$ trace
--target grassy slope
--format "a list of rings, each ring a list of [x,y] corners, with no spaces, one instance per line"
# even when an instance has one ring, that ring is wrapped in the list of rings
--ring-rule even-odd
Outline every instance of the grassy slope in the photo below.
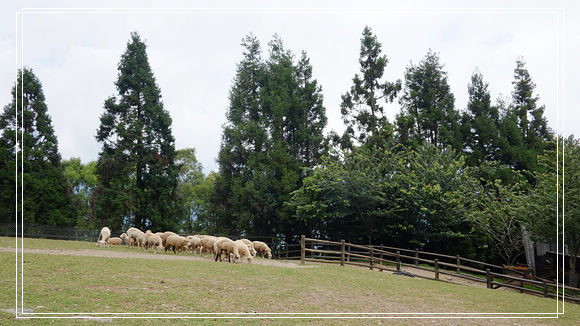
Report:
[[[325,266],[297,269],[251,264],[232,264],[207,261],[159,261],[155,260],[24,254],[24,307],[39,312],[150,312],[166,313],[187,312],[502,312],[510,313],[555,312],[556,300],[497,290],[482,289],[415,278],[402,277],[353,267]],[[0,251],[0,309],[14,307],[15,281],[15,254]],[[94,243],[65,241],[25,239],[25,248],[74,249],[95,249]],[[557,320],[519,320],[522,324],[531,322],[572,324],[580,321],[580,305],[566,304],[566,315]],[[218,320],[217,323],[260,323],[264,320]],[[0,238],[0,247],[14,247],[14,238]],[[13,321],[9,314],[0,312],[0,325]],[[133,324],[136,319],[114,320],[123,324]],[[274,323],[291,324],[297,320],[275,320]],[[45,324],[51,320],[33,320],[26,323]],[[101,250],[137,251],[137,249],[117,248]],[[337,321],[316,320],[316,323],[332,324]],[[167,323],[185,323],[189,320],[177,319]],[[78,320],[60,321],[64,324],[77,324]],[[412,325],[422,320],[404,320]],[[216,323],[211,320],[202,320],[203,323]],[[484,320],[469,320],[485,324]],[[148,323],[156,324],[161,320],[155,320]]]

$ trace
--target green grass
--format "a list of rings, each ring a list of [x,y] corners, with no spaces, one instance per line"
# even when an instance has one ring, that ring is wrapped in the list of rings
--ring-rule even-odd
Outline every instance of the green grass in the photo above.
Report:
[[[355,313],[374,312],[470,312],[507,313],[556,312],[556,300],[511,292],[476,288],[416,278],[410,278],[353,267],[341,267],[337,265],[317,265],[311,268],[290,268],[250,264],[234,264],[205,261],[158,260],[130,258],[112,258],[54,255],[24,253],[24,307],[39,313],[46,312],[120,313],[125,312],[143,313],[228,312],[319,312],[351,312]],[[0,309],[15,307],[15,253],[0,251]],[[353,320],[234,319],[198,320],[203,324],[261,324],[265,321],[274,324],[335,324],[339,321],[351,325]],[[74,249],[95,249],[95,243],[36,239],[24,239],[24,248]],[[567,303],[566,314],[557,319],[527,320],[514,320],[522,323],[575,324],[580,323],[580,305]],[[182,319],[167,320],[115,319],[114,324],[130,325],[139,322],[147,325],[168,324],[188,324],[192,320]],[[83,324],[103,324],[95,321],[34,319],[23,323],[43,325],[51,323],[70,325]],[[0,312],[0,325],[23,324],[8,313]],[[0,247],[14,247],[14,238],[0,238]],[[421,324],[421,319],[390,321],[399,324]],[[128,251],[137,252],[137,249],[113,247],[103,250]],[[357,324],[375,324],[377,320],[355,320]],[[450,319],[441,322],[455,324],[459,321]],[[478,323],[483,320],[467,320]]]

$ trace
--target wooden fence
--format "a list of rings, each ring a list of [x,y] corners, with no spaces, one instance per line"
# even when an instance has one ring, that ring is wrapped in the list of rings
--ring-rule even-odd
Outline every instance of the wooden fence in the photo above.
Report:
[[[505,287],[515,289],[522,292],[549,297],[556,297],[580,303],[580,288],[558,285],[545,280],[539,280],[529,279],[530,275],[520,270],[513,270],[507,267],[487,263],[462,257],[458,255],[454,256],[436,253],[378,245],[362,245],[347,243],[343,240],[339,242],[307,238],[302,234],[300,244],[288,244],[280,250],[279,259],[300,259],[302,265],[306,262],[313,262],[361,266],[379,270],[400,271],[406,266],[426,271],[433,272],[433,277],[418,275],[414,276],[430,279],[440,280],[440,274],[449,275],[487,284],[487,288],[494,289]],[[561,293],[563,287],[565,294]]]

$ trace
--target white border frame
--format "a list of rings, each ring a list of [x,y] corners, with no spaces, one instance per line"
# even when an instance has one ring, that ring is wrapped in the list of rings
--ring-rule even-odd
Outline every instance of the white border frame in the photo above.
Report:
[[[558,112],[562,109],[562,136],[564,129],[564,111],[559,96],[563,96],[564,36],[564,8],[381,8],[377,9],[361,8],[58,8],[23,8],[16,12],[16,76],[18,76],[18,53],[20,49],[20,71],[22,76],[24,65],[24,14],[315,14],[319,13],[332,14],[396,13],[435,13],[458,14],[462,13],[501,14],[558,14],[559,24],[557,74],[556,118],[558,121]],[[23,312],[24,282],[24,238],[21,233],[21,269],[21,298],[20,312],[18,305],[18,199],[18,181],[15,185],[16,197],[16,296],[15,300],[16,304],[15,315],[16,319],[93,319],[116,318],[122,319],[133,318],[163,318],[172,319],[181,318],[204,319],[254,319],[258,318],[281,319],[426,319],[434,318],[453,319],[553,319],[564,314],[564,289],[562,284],[562,312],[559,311],[559,284],[556,289],[556,313],[392,313],[47,313]],[[557,226],[557,238],[559,234],[559,185],[557,179]],[[564,216],[564,178],[563,176],[562,203],[562,216]],[[564,236],[565,224],[562,220],[562,248],[564,248]],[[558,253],[557,258],[557,284],[560,276]],[[16,181],[18,177],[18,154],[16,154]],[[20,101],[23,123],[23,90]],[[22,208],[20,222],[22,231],[24,227]],[[559,169],[559,148],[557,143],[557,166]],[[562,263],[562,278],[564,282],[564,257]],[[21,185],[23,182],[23,164],[21,164]],[[18,136],[16,132],[16,150],[18,152]],[[24,147],[19,159],[24,160]],[[559,251],[560,239],[558,238],[556,251]],[[16,109],[16,125],[18,129],[18,114]],[[21,187],[21,200],[23,196],[23,187]],[[20,35],[20,48],[17,47]],[[75,315],[73,316],[55,316],[57,315]],[[20,17],[20,34],[18,26]],[[564,161],[564,155],[562,161],[562,170]],[[15,105],[18,107],[18,98]]]

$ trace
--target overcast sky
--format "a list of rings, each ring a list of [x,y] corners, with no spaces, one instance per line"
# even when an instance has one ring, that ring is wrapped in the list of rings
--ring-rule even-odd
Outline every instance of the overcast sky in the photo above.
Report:
[[[33,69],[42,84],[63,158],[80,157],[84,163],[97,159],[100,147],[95,138],[105,98],[116,94],[117,65],[133,30],[137,31],[146,42],[149,61],[161,92],[165,108],[173,118],[172,128],[177,149],[194,147],[206,173],[217,168],[216,162],[230,89],[237,64],[242,58],[241,38],[251,32],[260,39],[265,58],[268,43],[274,33],[279,34],[286,47],[298,55],[304,49],[310,58],[314,76],[322,87],[328,122],[327,131],[344,129],[340,114],[340,96],[350,88],[354,74],[359,70],[358,62],[361,34],[364,26],[369,25],[382,44],[389,61],[384,78],[390,81],[403,80],[406,66],[420,62],[430,48],[438,53],[456,100],[455,107],[462,111],[467,105],[467,86],[476,67],[482,73],[493,98],[511,95],[515,59],[522,56],[535,84],[551,128],[561,134],[580,136],[580,114],[576,95],[580,87],[578,54],[580,49],[580,7],[573,1],[555,1],[550,3],[552,9],[539,10],[529,8],[546,8],[546,2],[509,2],[509,10],[505,1],[488,3],[486,8],[468,8],[479,3],[448,1],[415,2],[413,7],[400,7],[397,2],[317,2],[318,9],[308,8],[309,2],[300,3],[294,8],[268,1],[269,9],[263,7],[266,2],[244,2],[244,9],[239,2],[120,2],[81,2],[86,7],[127,8],[163,5],[172,8],[198,8],[194,9],[118,9],[112,10],[76,9],[28,10],[23,14],[22,29],[16,30],[16,12],[23,8],[47,7],[44,1],[21,1],[15,4],[3,4],[0,23],[0,102],[3,106],[10,102],[10,90],[16,78],[16,67],[22,63]],[[52,8],[78,8],[79,1],[51,1]],[[387,114],[391,122],[400,109],[398,104],[388,106]],[[223,9],[202,9],[210,5]]]

